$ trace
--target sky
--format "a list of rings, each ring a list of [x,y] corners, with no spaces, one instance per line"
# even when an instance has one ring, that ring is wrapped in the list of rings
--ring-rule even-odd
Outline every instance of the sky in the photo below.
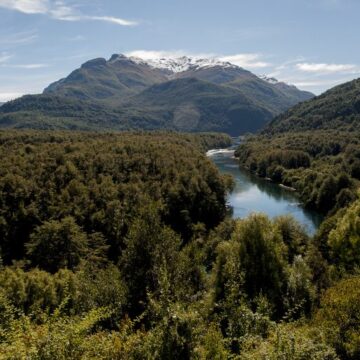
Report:
[[[134,54],[148,57],[180,55],[220,57],[260,75],[264,74],[319,94],[338,84],[360,77],[360,48],[359,44],[360,28],[360,0],[118,0],[0,0],[0,103],[28,93],[40,93],[48,84],[66,76],[87,60],[98,57],[109,58],[113,53]]]

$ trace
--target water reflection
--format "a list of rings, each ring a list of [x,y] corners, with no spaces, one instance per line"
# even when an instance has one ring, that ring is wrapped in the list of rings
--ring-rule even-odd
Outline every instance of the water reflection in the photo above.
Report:
[[[208,152],[208,155],[218,167],[221,172],[231,174],[235,180],[235,187],[232,193],[228,194],[228,203],[231,208],[233,218],[242,218],[254,212],[262,212],[271,217],[287,214],[291,214],[301,223],[305,226],[310,234],[314,233],[323,219],[322,215],[316,212],[305,209],[300,204],[296,194],[279,186],[278,185],[255,176],[244,169],[240,169],[236,160],[233,156],[233,151],[227,149]]]

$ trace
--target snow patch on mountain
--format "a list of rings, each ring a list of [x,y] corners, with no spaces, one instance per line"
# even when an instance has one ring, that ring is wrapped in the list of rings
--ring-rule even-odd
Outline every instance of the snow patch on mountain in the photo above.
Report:
[[[259,78],[271,84],[276,84],[280,82],[275,78],[273,77],[269,77],[266,75],[259,75]]]
[[[165,57],[150,59],[144,59],[136,57],[130,57],[129,59],[139,64],[146,64],[154,68],[156,68],[169,71],[173,73],[178,73],[190,70],[194,70],[202,68],[208,68],[212,67],[219,66],[226,68],[239,68],[236,65],[226,62],[220,60],[216,58],[202,58],[183,56],[171,58],[169,57]]]
[[[152,55],[150,56],[146,52],[143,58],[140,53],[132,55],[131,53],[126,55],[120,54],[114,54],[109,61],[114,62],[121,60],[131,61],[137,64],[146,65],[156,69],[160,69],[166,72],[170,75],[187,71],[215,67],[242,69],[241,67],[231,62],[218,57],[203,57],[197,56],[175,55],[172,56],[155,52],[148,52]],[[280,82],[273,77],[270,77],[266,75],[256,75],[261,79],[273,85],[277,84]]]

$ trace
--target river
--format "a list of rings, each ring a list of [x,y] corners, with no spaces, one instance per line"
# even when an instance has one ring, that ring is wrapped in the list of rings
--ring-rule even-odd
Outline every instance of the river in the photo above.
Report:
[[[314,211],[309,210],[302,207],[295,193],[267,180],[256,177],[244,169],[239,168],[237,160],[234,157],[234,149],[224,149],[222,150],[210,150],[207,154],[217,166],[221,173],[231,174],[235,181],[235,188],[228,196],[228,204],[232,210],[233,218],[243,218],[252,213],[257,212],[265,213],[272,218],[281,215],[290,214],[298,221],[304,225],[309,235],[313,235],[316,231],[323,219],[322,215]]]

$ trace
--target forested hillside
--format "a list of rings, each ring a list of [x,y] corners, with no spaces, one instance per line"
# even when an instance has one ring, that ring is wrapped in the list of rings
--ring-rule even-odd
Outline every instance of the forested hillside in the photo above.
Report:
[[[265,128],[264,132],[267,133],[294,132],[310,130],[325,130],[360,131],[360,79],[358,79],[338,86],[311,100],[301,103],[293,108],[277,117]]]
[[[164,222],[181,234],[186,242],[193,233],[193,225],[200,222],[210,228],[216,226],[225,216],[225,184],[214,167],[202,158],[202,147],[229,143],[227,136],[180,136],[173,134],[140,135],[127,133],[120,135],[106,135],[58,133],[0,133],[1,152],[0,219],[1,252],[4,263],[9,264],[14,260],[22,259],[28,250],[26,245],[44,223],[51,227],[62,229],[62,221],[66,221],[70,232],[72,223],[79,232],[79,239],[86,243],[89,239],[84,235],[101,239],[106,238],[110,256],[116,261],[121,247],[120,239],[126,236],[131,221],[141,214],[143,208],[156,205]],[[54,253],[46,261],[55,261],[53,265],[45,266],[45,270],[58,271],[60,266],[73,268],[78,262],[69,266],[68,259],[54,260],[64,243],[54,244]],[[44,246],[51,245],[50,239],[43,238]],[[87,251],[81,243],[78,251]],[[45,251],[42,256],[48,257],[49,252]]]
[[[0,132],[0,213],[1,262],[0,273],[0,355],[6,359],[133,359],[356,359],[360,356],[359,317],[360,279],[356,270],[360,257],[357,240],[360,205],[359,198],[325,224],[315,238],[309,238],[304,229],[290,217],[284,216],[271,220],[260,214],[241,220],[232,220],[226,217],[226,191],[232,187],[232,180],[219,174],[213,163],[203,155],[208,148],[229,146],[229,137],[217,134],[183,135],[171,133],[145,133],[97,134],[61,132],[8,132]],[[307,162],[302,156],[295,156],[298,162]]]
[[[345,207],[355,199],[357,190],[360,184],[360,132],[346,132],[318,130],[319,131],[293,132],[283,133],[269,137],[265,135],[251,137],[235,151],[241,166],[244,166],[259,176],[268,178],[274,181],[296,189],[303,203],[307,206],[318,210],[326,214],[330,212],[334,213],[340,208]]]

